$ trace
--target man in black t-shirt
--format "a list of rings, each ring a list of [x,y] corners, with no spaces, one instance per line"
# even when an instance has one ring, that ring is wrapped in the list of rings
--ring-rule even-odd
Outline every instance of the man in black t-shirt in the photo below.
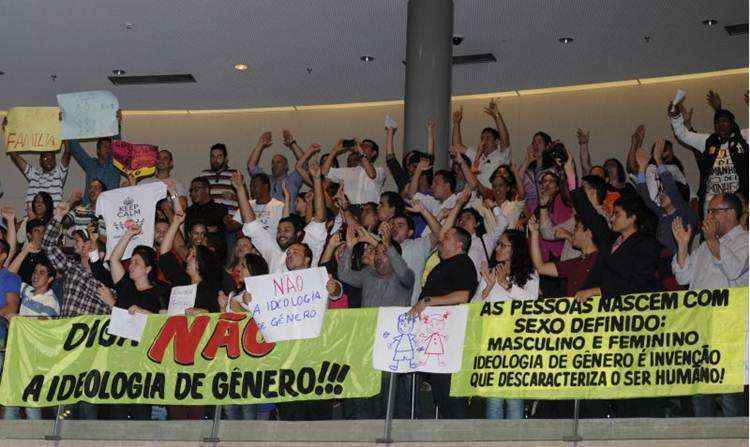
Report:
[[[467,303],[474,294],[478,285],[475,267],[467,252],[471,244],[471,235],[463,229],[458,227],[454,227],[442,233],[439,250],[441,261],[429,274],[426,281],[419,299],[410,310],[411,315],[417,316],[428,306],[443,306]],[[457,419],[463,417],[465,410],[465,400],[460,398],[451,398],[449,394],[451,374],[426,374],[431,385],[433,398],[438,407],[440,416],[447,419]]]

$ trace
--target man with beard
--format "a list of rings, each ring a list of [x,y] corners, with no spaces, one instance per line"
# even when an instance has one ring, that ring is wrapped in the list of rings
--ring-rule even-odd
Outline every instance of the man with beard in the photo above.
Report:
[[[238,199],[243,225],[242,232],[250,238],[254,246],[267,262],[271,273],[281,272],[291,270],[287,263],[288,251],[293,250],[289,256],[293,256],[300,249],[291,250],[295,243],[296,247],[307,246],[310,251],[311,265],[317,266],[326,241],[327,233],[325,222],[325,207],[320,167],[312,163],[309,168],[314,188],[314,219],[303,229],[301,219],[291,216],[280,219],[277,226],[275,239],[272,234],[257,217],[248,199],[242,175],[235,171],[232,177],[232,182],[238,193]]]
[[[210,150],[210,169],[203,170],[200,176],[208,182],[209,196],[215,203],[225,206],[229,214],[233,213],[238,207],[236,191],[231,182],[232,174],[237,171],[228,167],[228,155],[226,146],[222,143],[215,143]]]

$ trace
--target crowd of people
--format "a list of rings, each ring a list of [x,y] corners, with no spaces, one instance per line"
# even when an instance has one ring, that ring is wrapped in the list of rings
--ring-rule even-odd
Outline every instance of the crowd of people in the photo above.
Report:
[[[279,136],[290,155],[274,154],[267,173],[262,166],[263,153],[275,143],[272,131],[263,133],[248,154],[246,170],[228,166],[228,147],[218,142],[209,149],[210,168],[196,174],[187,188],[173,177],[174,161],[170,150],[161,149],[153,178],[124,177],[112,163],[111,138],[98,139],[93,157],[76,141],[65,141],[59,158],[52,152],[40,154],[38,168],[15,152],[8,155],[28,181],[25,211],[3,206],[0,248],[0,341],[5,339],[9,322],[18,317],[65,317],[109,314],[113,306],[144,314],[166,312],[171,287],[197,284],[196,301],[186,314],[226,311],[245,312],[253,297],[244,290],[244,278],[323,265],[329,273],[329,308],[408,306],[413,317],[430,307],[481,301],[532,300],[541,297],[574,297],[578,300],[648,291],[736,287],[748,284],[748,131],[740,129],[732,113],[722,108],[719,95],[709,91],[707,102],[715,111],[713,130],[696,132],[684,104],[669,104],[666,114],[675,137],[654,136],[649,146],[644,125],[635,128],[629,148],[594,166],[589,153],[589,133],[579,128],[572,145],[538,130],[514,160],[510,133],[494,100],[483,110],[491,120],[474,148],[464,144],[461,108],[453,112],[451,147],[436,147],[434,121],[426,122],[427,149],[405,148],[400,159],[396,155],[396,128],[385,129],[384,155],[373,138],[339,140],[326,155],[315,142],[305,149],[287,129]],[[98,197],[105,191],[146,182],[164,182],[169,194],[157,204],[154,245],[135,247],[130,259],[122,260],[127,244],[143,229],[131,225],[105,262],[106,227],[95,211]],[[690,398],[584,403],[584,416],[740,415],[747,408],[742,394]],[[283,420],[384,417],[386,386],[377,398],[270,405],[226,405],[222,411],[229,419],[276,418]],[[398,395],[423,398],[429,388],[440,418],[466,418],[468,401],[449,396],[450,374],[417,374],[397,376]],[[168,406],[165,410],[145,405],[95,405],[80,403],[71,408],[77,418],[186,419],[203,417],[207,409],[199,406]],[[510,399],[486,399],[486,418],[552,417],[565,413],[558,404]],[[85,170],[85,185],[67,197],[63,194],[71,157]],[[395,417],[419,416],[422,404],[398,398]],[[39,409],[4,408],[5,419],[42,417]],[[688,163],[697,163],[700,184],[690,186],[684,170]],[[449,152],[449,167],[435,169],[436,150]],[[384,190],[388,176],[392,177],[396,190]]]

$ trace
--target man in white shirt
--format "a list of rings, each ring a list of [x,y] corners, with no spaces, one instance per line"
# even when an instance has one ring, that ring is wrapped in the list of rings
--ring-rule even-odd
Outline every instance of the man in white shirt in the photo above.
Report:
[[[426,171],[430,169],[428,160],[421,160],[417,167],[411,181],[405,190],[404,193],[406,199],[411,199],[413,203],[418,202],[441,222],[447,217],[445,211],[446,211],[456,206],[456,191],[457,181],[453,172],[446,170],[438,170],[433,176],[431,188],[432,195],[425,194],[417,192],[419,177]]]
[[[309,248],[312,256],[310,265],[317,266],[326,241],[327,235],[325,224],[325,206],[323,196],[322,180],[320,174],[320,168],[313,162],[310,167],[310,173],[313,180],[315,213],[314,218],[302,231],[301,227],[302,223],[296,223],[295,218],[289,217],[281,219],[278,224],[275,238],[270,231],[266,230],[263,223],[257,219],[248,199],[241,173],[237,172],[233,173],[232,182],[238,193],[238,203],[244,225],[242,229],[243,233],[250,238],[255,247],[268,263],[270,273],[284,272],[289,270],[287,259],[288,255],[294,257],[298,254],[297,250],[287,253],[292,245],[301,243]]]
[[[365,139],[360,142],[356,140],[353,146],[345,144],[345,140],[339,140],[322,166],[322,174],[331,181],[342,184],[344,191],[351,204],[362,204],[370,202],[378,203],[386,177],[384,168],[374,166],[379,153],[379,147],[373,140]],[[352,151],[355,159],[352,167],[338,168],[332,168],[333,162],[338,156],[347,151]]]
[[[673,232],[678,248],[672,262],[673,271],[678,282],[683,285],[689,284],[691,290],[711,288],[743,287],[748,285],[748,232],[743,230],[739,223],[742,206],[736,194],[718,194],[710,200],[706,217],[703,223],[703,232],[705,240],[694,252],[688,255],[688,248],[692,231],[690,227],[684,228],[682,220],[674,219]]]
[[[279,221],[283,218],[284,203],[272,197],[270,190],[270,179],[266,173],[259,173],[252,176],[250,183],[250,205],[257,221],[261,223],[265,231],[268,231],[275,239]],[[239,208],[232,216],[232,219],[241,224],[242,220]]]
[[[453,119],[452,146],[462,148],[464,153],[478,169],[477,178],[480,183],[487,188],[491,187],[490,177],[501,164],[510,164],[511,156],[509,134],[501,113],[499,111],[496,100],[491,100],[483,112],[494,120],[495,127],[485,127],[481,133],[478,148],[467,147],[462,143],[461,126],[463,112],[462,108],[454,112]]]
[[[672,269],[679,284],[689,284],[691,290],[743,287],[748,285],[748,232],[743,230],[739,223],[742,206],[736,194],[717,194],[710,200],[703,226],[704,241],[694,253],[687,255],[692,231],[689,225],[685,228],[682,221],[678,216],[673,222],[673,232],[678,248],[672,262]],[[741,416],[743,393],[735,394],[722,394],[720,400],[725,417]],[[694,414],[697,417],[713,417],[713,396],[699,396],[692,397]]]

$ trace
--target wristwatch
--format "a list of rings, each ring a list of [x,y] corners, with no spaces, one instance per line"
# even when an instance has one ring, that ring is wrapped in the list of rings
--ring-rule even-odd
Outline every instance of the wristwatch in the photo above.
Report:
[[[429,297],[423,297],[423,298],[419,300],[426,304],[429,304],[431,300],[431,298]]]

